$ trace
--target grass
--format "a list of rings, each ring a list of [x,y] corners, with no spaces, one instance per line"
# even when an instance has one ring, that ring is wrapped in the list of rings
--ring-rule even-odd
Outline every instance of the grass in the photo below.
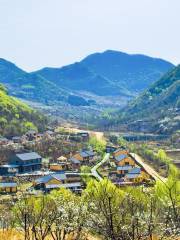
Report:
[[[22,233],[17,231],[13,229],[9,230],[4,230],[6,231],[0,230],[0,240],[24,240],[24,237]],[[94,236],[88,234],[87,236],[87,240],[101,240],[101,238]],[[70,236],[65,240],[73,240],[76,239]],[[52,237],[47,237],[46,240],[53,240]]]

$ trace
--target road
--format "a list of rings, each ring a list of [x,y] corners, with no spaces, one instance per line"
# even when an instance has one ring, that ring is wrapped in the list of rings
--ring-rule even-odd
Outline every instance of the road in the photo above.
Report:
[[[130,155],[141,167],[145,169],[145,170],[153,179],[157,181],[157,180],[161,180],[159,181],[165,182],[166,180],[167,179],[161,176],[150,166],[146,163],[144,161],[140,156],[134,153],[130,153]]]
[[[103,159],[91,169],[91,171],[92,175],[100,181],[104,179],[98,174],[97,169],[107,161],[109,160],[109,158],[110,154],[108,153],[106,153]]]

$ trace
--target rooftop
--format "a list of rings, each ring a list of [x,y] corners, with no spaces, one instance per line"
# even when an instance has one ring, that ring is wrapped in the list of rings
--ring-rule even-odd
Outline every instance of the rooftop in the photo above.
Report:
[[[44,176],[35,180],[35,183],[39,184],[43,183],[47,183],[48,182],[52,179],[55,179],[59,181],[67,179],[66,178],[66,176],[64,172],[63,172],[56,174],[52,174]]]
[[[80,161],[77,159],[73,157],[71,157],[70,160],[71,162],[76,164],[80,164]]]
[[[126,158],[128,156],[126,154],[122,154],[117,156],[116,155],[115,160],[119,162]]]
[[[17,183],[13,182],[1,182],[0,184],[0,188],[11,187],[17,187]]]
[[[17,157],[22,160],[25,161],[27,160],[40,159],[42,158],[40,155],[35,152],[29,152],[31,153],[26,153],[16,154],[16,158]]]
[[[141,168],[139,167],[136,167],[132,168],[129,172],[129,174],[140,174],[141,172]]]
[[[0,165],[0,168],[18,168],[19,166],[20,165],[12,164],[7,164],[5,165]]]
[[[75,182],[77,183],[73,183],[61,184],[56,184],[46,185],[46,188],[48,189],[61,188],[59,187],[68,188],[74,188],[81,187],[81,183],[79,182]]]
[[[128,170],[132,169],[132,166],[130,165],[126,165],[124,166],[118,166],[117,169],[119,171],[124,170]]]

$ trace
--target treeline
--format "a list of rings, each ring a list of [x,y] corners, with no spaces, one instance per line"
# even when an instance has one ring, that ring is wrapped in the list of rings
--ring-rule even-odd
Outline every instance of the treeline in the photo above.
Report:
[[[104,180],[99,182],[93,180],[89,181],[86,190],[84,190],[81,196],[76,195],[65,189],[54,191],[47,195],[28,197],[22,195],[21,199],[10,207],[9,212],[7,208],[1,216],[1,224],[2,228],[12,228],[22,232],[25,240],[44,240],[46,239],[61,240],[67,239],[67,236],[71,236],[71,239],[87,239],[87,234],[97,235],[100,239],[115,240],[119,240],[172,239],[177,239],[180,234],[180,178],[178,170],[172,166],[170,168],[170,174],[166,182],[157,182],[155,186],[151,188],[140,187],[118,188],[108,180]]]

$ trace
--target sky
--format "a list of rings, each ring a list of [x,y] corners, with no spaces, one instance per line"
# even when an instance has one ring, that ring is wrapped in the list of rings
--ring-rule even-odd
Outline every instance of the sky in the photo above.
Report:
[[[32,71],[37,70],[46,66],[53,67],[60,67],[80,60],[90,54],[96,52],[102,52],[108,49],[116,50],[129,53],[139,53],[168,60],[175,64],[180,63],[180,0],[0,0],[0,57],[13,62],[20,67],[27,71]]]

